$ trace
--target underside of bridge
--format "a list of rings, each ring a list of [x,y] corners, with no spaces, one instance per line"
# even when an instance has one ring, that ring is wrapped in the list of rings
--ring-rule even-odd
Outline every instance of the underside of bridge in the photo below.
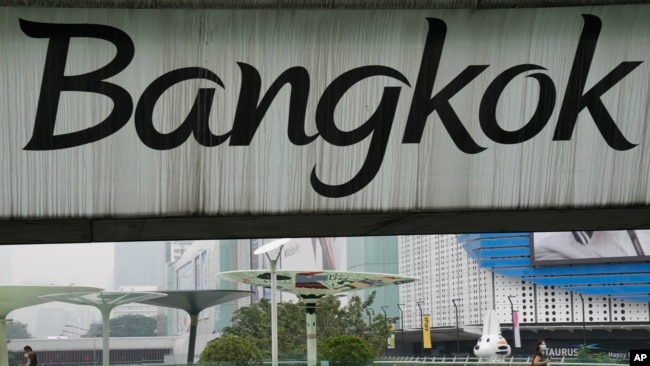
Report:
[[[650,229],[650,207],[633,208],[608,208],[551,210],[467,211],[406,213],[393,212],[375,213],[302,214],[288,215],[196,217],[153,217],[41,220],[14,220],[0,221],[0,244],[64,243],[170,240],[192,239],[196,240],[217,239],[293,237],[338,236],[368,236],[422,234],[453,234],[486,232],[561,231],[576,229],[597,230]]]

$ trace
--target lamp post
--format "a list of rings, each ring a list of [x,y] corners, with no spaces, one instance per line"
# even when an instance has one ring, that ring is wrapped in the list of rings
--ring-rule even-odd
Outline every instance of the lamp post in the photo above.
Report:
[[[374,314],[374,309],[370,308],[367,312],[369,321],[368,324],[369,328],[371,328],[372,324],[372,317],[374,317],[375,313]]]
[[[65,324],[65,327],[73,328],[87,332],[91,331],[88,329],[84,329],[86,328],[79,327],[69,324]]]
[[[418,301],[416,303],[419,309],[420,315],[420,329],[422,330],[422,334],[424,334],[423,319],[423,313],[421,305],[424,302]],[[423,356],[424,354],[424,340],[422,340],[422,345],[421,350]]]
[[[384,314],[384,319],[387,323],[388,321],[387,314],[385,309],[389,306],[383,305],[385,306],[381,306],[381,308]],[[384,354],[386,356],[388,351],[388,347],[387,345]]]
[[[278,366],[278,337],[277,333],[278,329],[277,320],[277,301],[276,303],[277,279],[276,267],[283,245],[287,243],[290,239],[278,239],[261,246],[252,253],[256,255],[266,254],[270,264],[271,276],[271,312],[272,322],[271,326],[272,334],[272,366]],[[277,255],[273,259],[268,253],[274,249],[278,249]]]
[[[404,304],[397,304],[400,314],[400,322],[401,344],[403,348],[404,346],[404,334],[403,319],[404,319],[402,306],[406,305]],[[399,352],[400,354],[403,352]]]
[[[82,334],[74,332],[64,329],[63,328],[62,333],[66,333],[79,337],[83,336],[82,335]]]
[[[457,354],[459,353],[459,328],[458,311],[458,307],[456,301],[460,302],[461,299],[452,299],[452,302],[454,306],[455,310],[456,328],[456,332]]]
[[[521,346],[521,342],[519,329],[518,316],[515,320],[515,315],[513,302],[512,299],[514,297],[518,297],[515,295],[509,295],[508,297],[511,307],[511,308],[512,330],[515,343],[515,347],[520,348]]]
[[[582,312],[583,338],[583,345],[586,345],[586,337],[585,320],[584,301],[582,294],[579,294],[582,304]]]
[[[93,334],[93,349],[92,358],[93,364],[95,364],[96,358],[96,338]],[[85,331],[87,335],[90,333],[90,329],[87,329],[69,324],[65,324],[65,327],[73,328],[78,330]],[[61,332],[72,334],[75,334],[82,338],[82,335],[75,332],[73,332],[69,331],[65,329]]]
[[[514,310],[513,303],[511,298],[514,297],[516,297],[516,295],[509,295],[507,297],[510,303],[511,307],[511,318],[513,326],[514,329]]]

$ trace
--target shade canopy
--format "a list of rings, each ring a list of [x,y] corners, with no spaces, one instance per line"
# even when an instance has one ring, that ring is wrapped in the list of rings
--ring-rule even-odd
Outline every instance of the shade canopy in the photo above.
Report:
[[[101,288],[74,286],[26,286],[11,285],[7,286],[0,286],[0,318],[5,318],[13,310],[21,308],[40,304],[48,302],[53,300],[41,298],[40,296],[51,294],[67,293],[71,294],[75,293],[96,292],[103,290]]]
[[[197,314],[209,307],[214,306],[251,295],[253,291],[235,290],[176,290],[172,291],[156,291],[159,293],[166,294],[166,296],[162,297],[139,300],[135,302],[151,305],[169,307],[184,310],[190,314]]]
[[[41,296],[42,299],[46,299],[52,301],[58,301],[82,305],[88,305],[97,307],[101,310],[110,309],[123,304],[135,302],[139,300],[148,299],[165,296],[163,293],[151,292],[119,292],[101,291],[103,292],[69,293],[61,293]]]
[[[6,318],[11,311],[21,308],[40,304],[48,302],[53,300],[40,298],[40,296],[49,294],[62,293],[71,294],[81,292],[101,291],[102,289],[93,287],[69,286],[19,286],[11,285],[9,286],[0,286],[0,366],[8,366],[8,356],[6,344]]]
[[[103,332],[102,337],[103,341],[102,346],[102,366],[108,366],[110,362],[109,329],[109,319],[111,310],[120,305],[134,302],[141,300],[149,299],[166,296],[165,294],[153,292],[109,292],[64,293],[40,296],[43,299],[97,307],[100,311],[102,316]]]
[[[292,293],[302,297],[310,295],[331,295],[348,291],[361,290],[369,288],[409,283],[419,279],[413,277],[381,273],[355,272],[299,270],[281,270],[276,272],[278,289]],[[258,286],[271,287],[271,272],[263,270],[245,270],[239,271],[224,272],[217,274],[217,278]]]
[[[203,310],[209,307],[252,295],[253,291],[233,290],[172,290],[159,292],[168,295],[164,297],[140,300],[139,303],[168,307],[185,310],[191,317],[188,347],[187,363],[192,364],[194,360],[194,356],[196,339],[196,328],[198,320],[198,314]]]

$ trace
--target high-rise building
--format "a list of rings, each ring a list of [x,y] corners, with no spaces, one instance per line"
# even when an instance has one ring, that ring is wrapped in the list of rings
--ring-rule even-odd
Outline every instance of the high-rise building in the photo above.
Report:
[[[458,243],[455,235],[413,235],[399,237],[399,274],[417,277],[419,281],[399,286],[399,296],[404,312],[403,325],[405,329],[415,329],[421,327],[420,312],[431,315],[431,327],[446,327],[455,326],[455,317],[456,309],[453,300],[462,305],[458,307],[459,324],[479,326],[483,320],[482,315],[486,308],[492,309],[491,273],[487,270],[482,269],[471,259]]]
[[[115,242],[114,247],[114,289],[126,286],[154,286],[159,289],[164,289],[166,284],[166,265],[171,259],[173,254],[170,250],[172,245],[166,242],[158,241],[152,242]]]
[[[380,273],[399,274],[398,259],[398,236],[382,236],[380,237],[351,237],[347,238],[347,270],[351,272],[367,272]],[[401,286],[393,286],[381,287],[373,289],[353,291],[348,295],[353,296],[359,296],[365,300],[373,291],[377,293],[372,306],[372,308],[375,314],[381,314],[390,319],[398,318],[400,316],[398,306],[399,302],[399,288]]]
[[[404,310],[404,330],[412,335],[403,349],[408,353],[454,353],[458,346],[461,353],[470,353],[481,333],[484,316],[489,308],[496,311],[502,332],[509,342],[515,354],[529,353],[537,339],[542,338],[554,346],[549,350],[553,356],[576,356],[578,343],[598,342],[600,350],[616,354],[632,347],[632,342],[644,338],[650,316],[650,304],[646,302],[621,300],[605,295],[581,295],[555,283],[587,283],[588,279],[579,275],[593,276],[592,283],[603,292],[614,288],[610,286],[599,286],[597,282],[610,277],[590,273],[597,270],[612,273],[632,268],[631,264],[590,264],[579,268],[572,264],[563,266],[551,266],[541,269],[530,265],[529,233],[504,233],[498,234],[399,236],[399,274],[418,277],[420,281],[399,286],[400,301]],[[421,348],[421,313],[430,315],[431,337],[434,341],[433,349],[427,351]],[[517,311],[522,347],[517,349],[514,344],[513,311]],[[506,273],[526,274],[528,278],[510,275]],[[638,268],[646,268],[641,263]],[[460,340],[460,346],[454,344]]]

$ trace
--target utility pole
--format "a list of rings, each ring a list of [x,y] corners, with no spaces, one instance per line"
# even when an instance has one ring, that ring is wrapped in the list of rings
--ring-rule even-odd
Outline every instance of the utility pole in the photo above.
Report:
[[[460,353],[459,352],[460,347],[459,344],[459,324],[458,313],[458,309],[456,301],[459,301],[460,303],[460,299],[452,299],[452,303],[453,303],[455,309],[456,329],[456,336],[457,350],[456,354]]]

